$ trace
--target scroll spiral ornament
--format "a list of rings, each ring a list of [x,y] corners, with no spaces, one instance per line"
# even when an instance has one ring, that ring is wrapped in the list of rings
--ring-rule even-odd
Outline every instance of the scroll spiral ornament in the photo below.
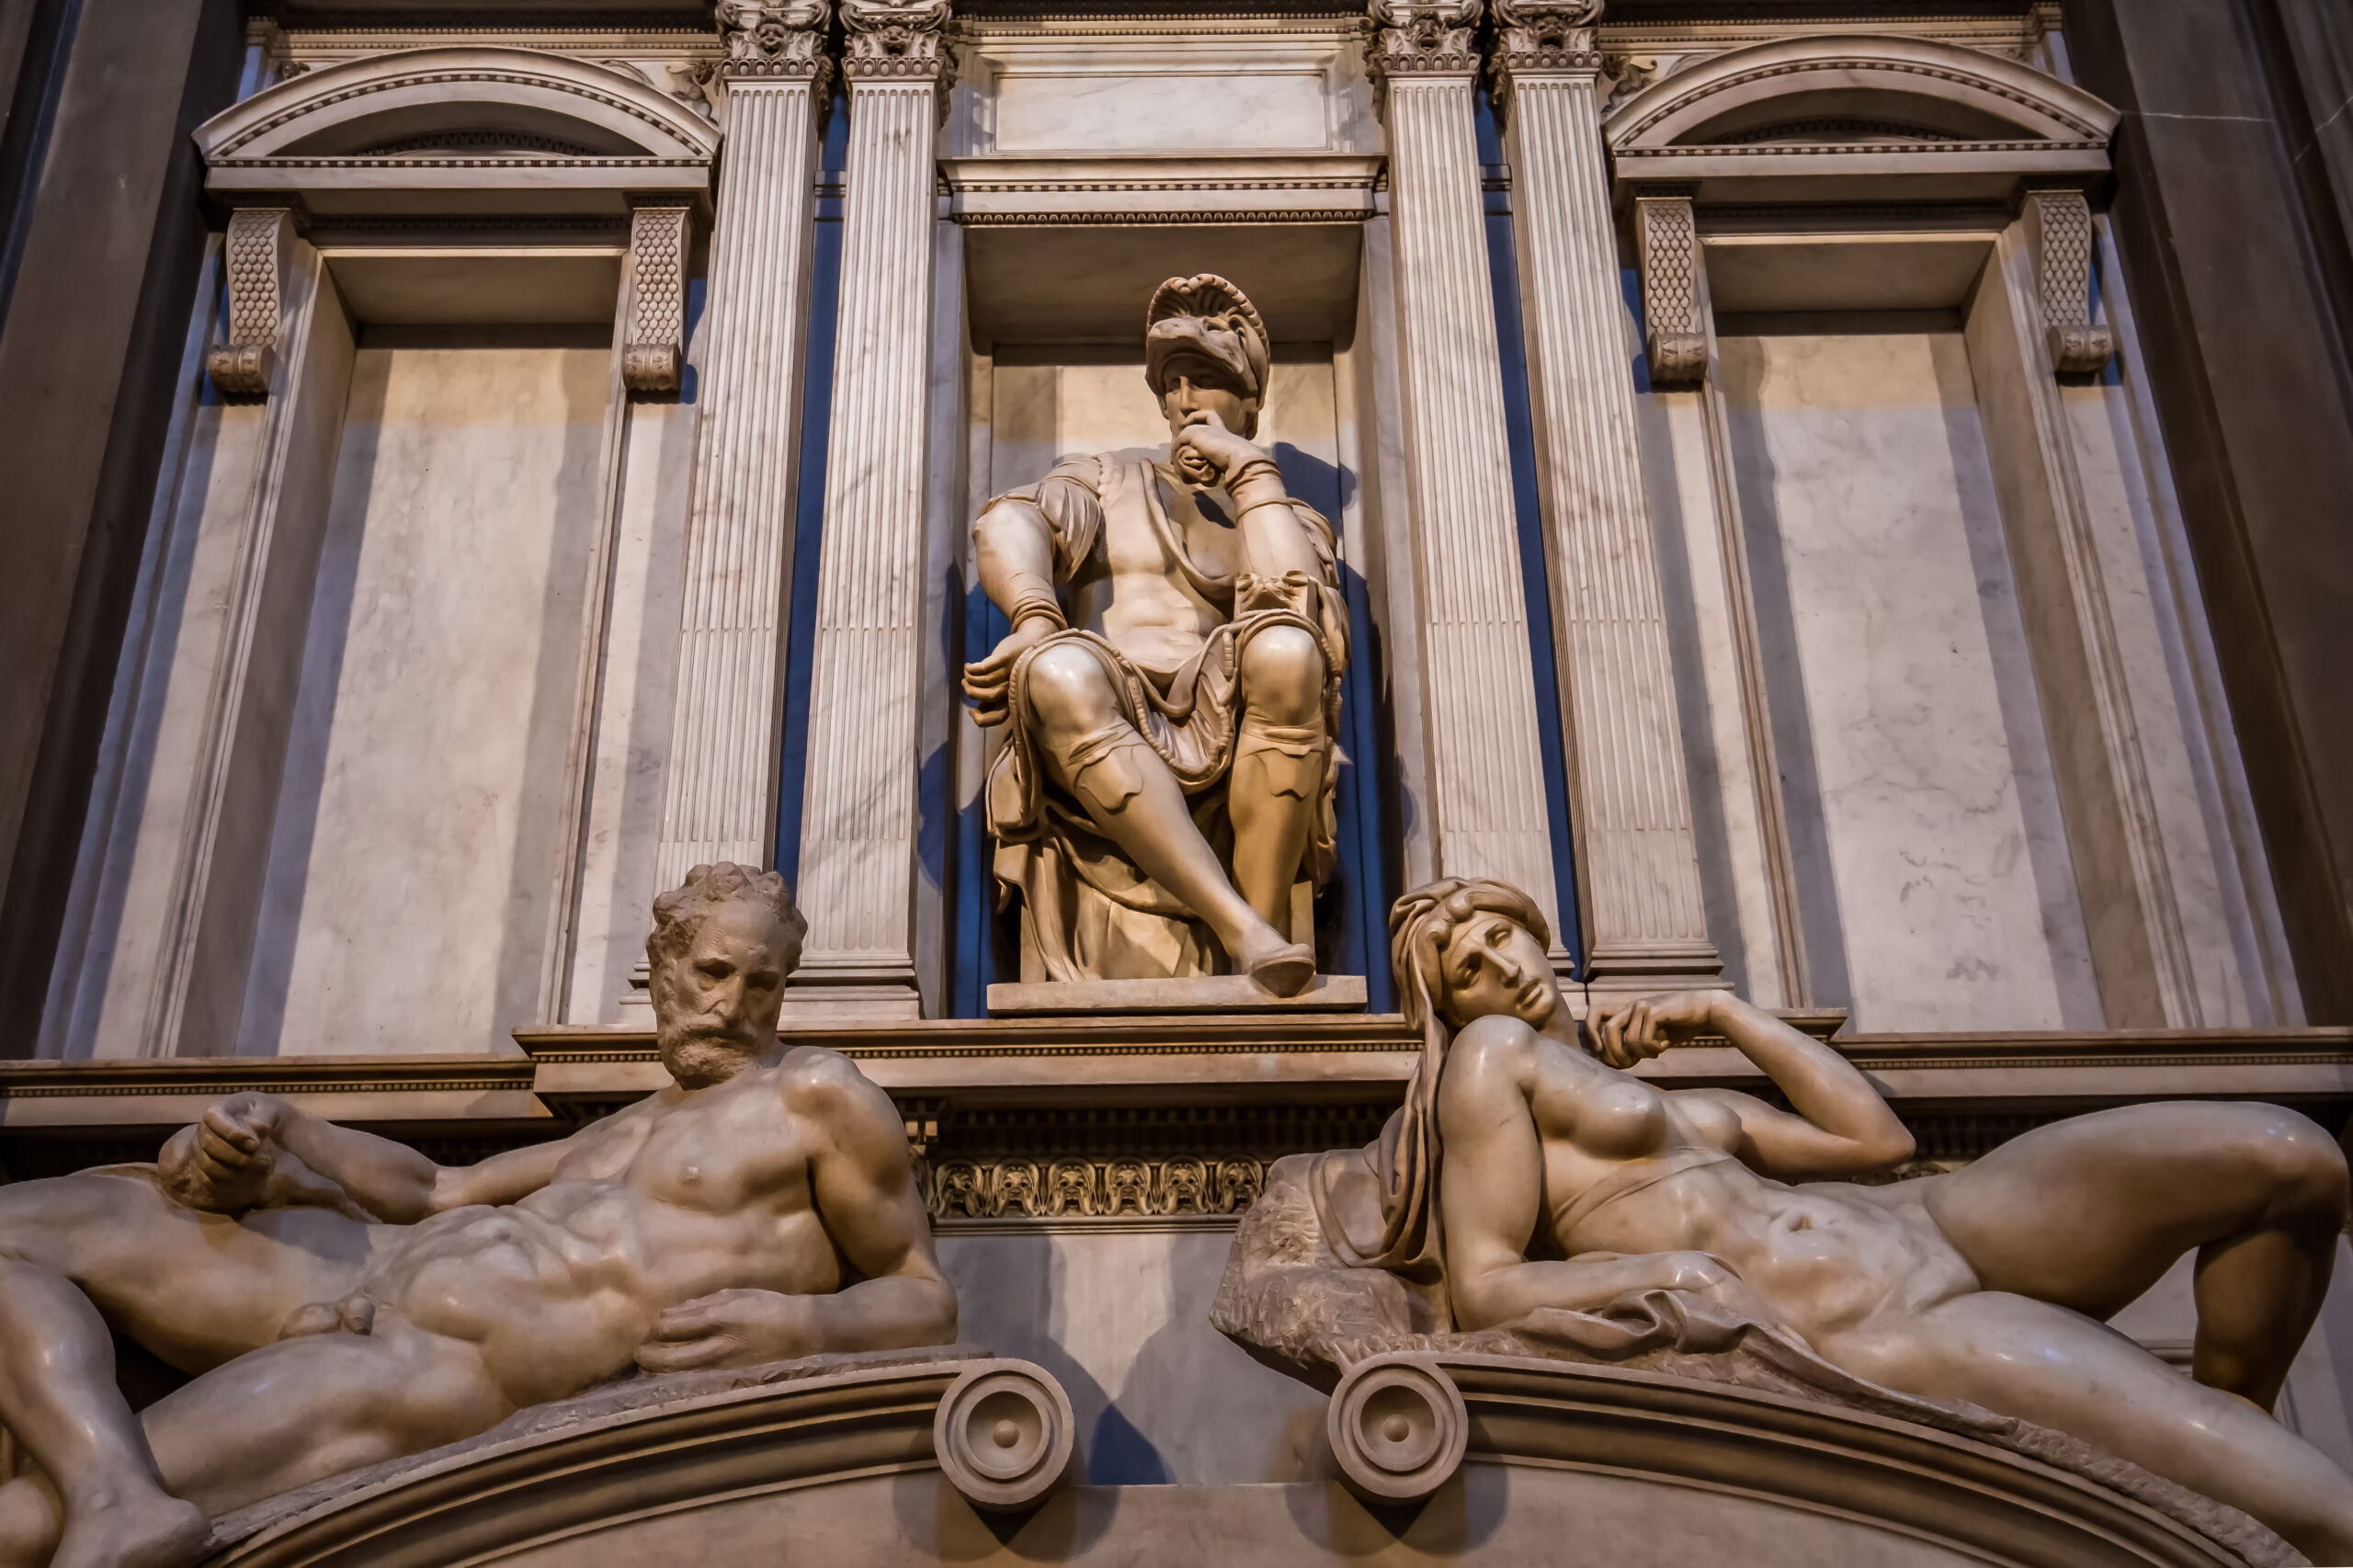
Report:
[[[1468,1409],[1459,1389],[1439,1367],[1424,1357],[1400,1354],[1371,1358],[1356,1365],[1338,1381],[1327,1408],[1326,1435],[1347,1486],[1371,1503],[1415,1503],[1436,1492],[1460,1469],[1468,1446]]]
[[[1041,1503],[1065,1478],[1074,1449],[1074,1415],[1066,1394],[1051,1376],[1026,1362],[997,1362],[962,1373],[938,1406],[934,1422],[935,1450],[942,1471],[958,1492],[977,1508],[993,1512],[1018,1512]]]

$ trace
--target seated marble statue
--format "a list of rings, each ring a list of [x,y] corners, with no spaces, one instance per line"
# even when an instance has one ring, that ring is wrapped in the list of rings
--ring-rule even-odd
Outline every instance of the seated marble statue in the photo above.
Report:
[[[1313,981],[1315,957],[1296,889],[1322,884],[1333,866],[1336,722],[1347,642],[1331,526],[1289,494],[1274,460],[1254,441],[1269,371],[1269,338],[1255,306],[1226,279],[1203,275],[1164,282],[1147,310],[1146,378],[1167,422],[1171,445],[1158,458],[1118,453],[1065,458],[1039,483],[995,499],[972,525],[979,581],[1013,624],[1007,637],[965,673],[977,722],[1011,726],[989,778],[986,806],[1003,896],[1020,903],[1022,980],[1063,981],[1245,973],[1273,994],[1294,995]]]
[[[2256,1103],[2157,1103],[2087,1114],[2026,1132],[1958,1171],[1876,1186],[1833,1179],[1881,1174],[1912,1156],[1913,1138],[1870,1083],[1834,1051],[1724,992],[1683,992],[1638,1002],[1580,1028],[1554,983],[1543,915],[1517,890],[1493,881],[1444,881],[1406,895],[1392,913],[1392,962],[1407,1017],[1424,1030],[1424,1051],[1404,1105],[1370,1148],[1322,1156],[1308,1178],[1326,1244],[1346,1264],[1399,1273],[1461,1332],[1496,1329],[1546,1314],[1593,1314],[1649,1292],[1682,1293],[1796,1336],[1833,1368],[1903,1395],[1969,1403],[2074,1436],[2256,1517],[2318,1562],[2353,1562],[2353,1479],[2268,1415],[2325,1292],[2348,1204],[2347,1164],[2333,1138],[2296,1112]],[[2197,1255],[2194,1375],[2185,1376],[2104,1324],[2191,1251]],[[1627,1070],[1701,1031],[1727,1040],[1775,1084],[1791,1109],[1727,1089],[1660,1090]]]
[[[0,1488],[0,1563],[11,1568],[172,1568],[196,1560],[215,1516],[313,1481],[474,1436],[523,1408],[577,1393],[631,1369],[681,1370],[952,1341],[957,1301],[938,1269],[901,1119],[889,1099],[839,1053],[779,1042],[775,1022],[805,926],[779,876],[725,864],[695,868],[683,887],[658,899],[648,945],[660,1056],[675,1083],[569,1138],[444,1168],[402,1144],[317,1119],[268,1095],[237,1095],[169,1142],[160,1163],[0,1187],[0,1419],[40,1469]],[[194,1380],[135,1416],[116,1388],[110,1324]]]

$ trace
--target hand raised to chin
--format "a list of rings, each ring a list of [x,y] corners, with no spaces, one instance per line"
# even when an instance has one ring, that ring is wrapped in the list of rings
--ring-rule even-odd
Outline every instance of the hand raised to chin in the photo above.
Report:
[[[1229,429],[1213,411],[1199,411],[1178,433],[1173,454],[1177,466],[1188,477],[1202,483],[1223,483],[1238,470],[1253,460],[1263,460],[1267,456],[1255,442]]]

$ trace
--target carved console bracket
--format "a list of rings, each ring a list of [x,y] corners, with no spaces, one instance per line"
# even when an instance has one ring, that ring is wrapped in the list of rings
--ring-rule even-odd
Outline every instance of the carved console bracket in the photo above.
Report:
[[[759,0],[720,0],[715,16],[724,35],[727,52],[718,70],[722,79],[812,78],[821,93],[831,64],[821,49],[829,12],[824,0],[786,0],[782,3],[763,3]]]
[[[1367,56],[1367,69],[1380,96],[1384,97],[1388,79],[1396,75],[1475,74],[1480,63],[1473,37],[1480,18],[1480,0],[1370,0],[1367,14],[1376,31]]]
[[[848,80],[929,79],[935,85],[940,117],[944,119],[956,75],[953,55],[944,47],[944,29],[949,12],[949,0],[842,0],[842,17],[847,28],[842,70]]]
[[[2115,351],[2115,337],[2105,328],[2092,325],[2092,209],[2083,199],[2083,190],[2029,190],[2026,195],[2026,241],[2035,252],[2035,291],[2042,297],[2042,319],[2049,335],[2052,367],[2062,374],[2093,374]]]
[[[1699,269],[1701,265],[1692,200],[1685,195],[1637,196],[1634,204],[1634,224],[1652,383],[1659,387],[1696,385],[1705,378],[1706,330],[1700,316]]]
[[[690,206],[681,203],[642,205],[633,210],[631,236],[631,299],[622,370],[624,383],[632,392],[647,393],[676,392],[681,385],[685,354],[686,268],[690,243]]]
[[[281,324],[288,245],[296,232],[297,216],[290,207],[240,208],[232,212],[226,238],[225,265],[229,315],[228,339],[210,351],[207,370],[224,396],[256,398],[267,396]]]
[[[2027,195],[2024,214],[2029,242],[2035,259],[2037,286],[2053,368],[2061,374],[2087,374],[2102,369],[2113,353],[2112,332],[2091,322],[2090,273],[2094,236],[2086,199],[2077,190],[2034,190]]]

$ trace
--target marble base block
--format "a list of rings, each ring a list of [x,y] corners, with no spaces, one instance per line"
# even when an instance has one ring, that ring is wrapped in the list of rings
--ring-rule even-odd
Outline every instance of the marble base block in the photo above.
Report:
[[[1284,1011],[1363,1011],[1368,1004],[1364,977],[1318,975],[1306,991],[1292,998],[1270,995],[1244,975],[1224,975],[1179,978],[992,984],[987,993],[991,1016],[1093,1013],[1145,1014]]]

